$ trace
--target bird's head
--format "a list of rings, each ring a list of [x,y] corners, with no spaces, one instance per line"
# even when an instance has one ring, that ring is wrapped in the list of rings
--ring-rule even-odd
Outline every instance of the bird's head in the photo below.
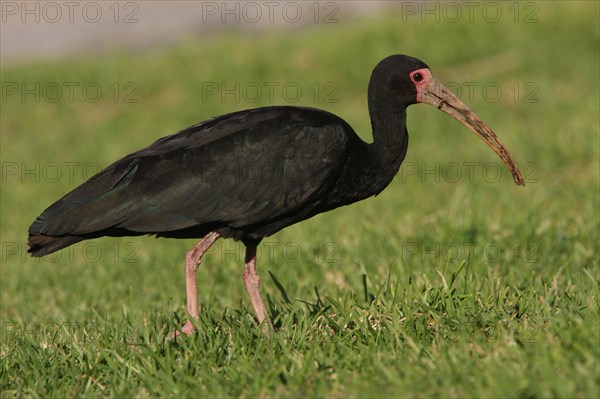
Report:
[[[428,66],[418,59],[404,55],[392,55],[381,61],[374,69],[369,87],[370,95],[377,91],[379,97],[386,101],[396,102],[405,106],[417,103],[426,103],[432,105],[451,116],[476,134],[500,157],[510,170],[516,185],[524,185],[524,180],[516,164],[507,150],[492,130],[452,92],[435,79]]]

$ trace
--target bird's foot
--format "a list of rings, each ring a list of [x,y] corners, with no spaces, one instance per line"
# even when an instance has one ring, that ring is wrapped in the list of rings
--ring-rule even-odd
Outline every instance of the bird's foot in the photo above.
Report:
[[[173,338],[178,338],[182,333],[188,336],[191,336],[195,331],[196,330],[194,326],[190,320],[188,320],[185,325],[181,328],[181,331],[178,330],[173,333]]]

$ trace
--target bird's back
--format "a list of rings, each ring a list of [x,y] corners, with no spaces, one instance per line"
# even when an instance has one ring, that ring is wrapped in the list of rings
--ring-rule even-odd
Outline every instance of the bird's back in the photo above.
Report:
[[[66,195],[47,209],[34,221],[29,230],[30,251],[36,256],[42,256],[84,239],[106,235],[118,236],[148,234],[170,237],[200,237],[213,230],[240,239],[259,239],[289,225],[318,213],[326,200],[327,189],[335,183],[347,159],[351,141],[357,139],[351,128],[339,117],[320,110],[298,107],[268,107],[228,114],[200,123],[154,143],[117,161]]]

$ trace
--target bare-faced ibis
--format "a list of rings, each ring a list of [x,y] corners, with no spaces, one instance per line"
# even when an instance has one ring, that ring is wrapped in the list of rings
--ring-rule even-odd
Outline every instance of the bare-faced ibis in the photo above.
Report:
[[[266,329],[270,325],[267,310],[259,292],[260,279],[256,269],[256,249],[261,240],[286,227],[332,209],[359,201],[380,193],[396,175],[407,151],[406,109],[411,104],[428,103],[450,115],[478,135],[493,149],[509,168],[517,185],[523,185],[524,181],[510,154],[489,127],[458,98],[436,80],[424,62],[405,55],[393,55],[382,60],[373,70],[368,87],[368,104],[372,127],[373,143],[365,143],[342,118],[323,110],[292,106],[273,106],[236,112],[213,118],[161,139],[147,147],[124,157],[100,172],[53,204],[36,219],[29,229],[29,252],[38,258],[83,240],[104,236],[127,236],[151,234],[160,237],[201,239],[186,255],[185,268],[188,313],[194,320],[199,317],[197,294],[197,271],[204,253],[221,237],[241,240],[246,247],[243,281],[259,321]],[[181,330],[188,335],[195,330],[189,319]]]

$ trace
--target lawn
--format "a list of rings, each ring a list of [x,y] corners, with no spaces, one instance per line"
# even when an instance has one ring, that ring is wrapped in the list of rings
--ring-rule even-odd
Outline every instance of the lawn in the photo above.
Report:
[[[1,114],[1,232],[0,385],[3,397],[157,397],[600,397],[600,324],[598,307],[600,202],[599,5],[595,2],[528,2],[517,16],[509,3],[494,3],[504,12],[496,23],[476,12],[472,19],[429,21],[399,10],[385,15],[280,32],[230,33],[183,39],[171,46],[135,51],[118,50],[51,61],[38,60],[3,66]],[[201,312],[197,335],[173,341],[169,335],[186,320],[183,259],[195,240],[171,240],[148,237],[94,239],[38,260],[26,254],[27,226],[52,202],[113,161],[161,137],[215,115],[258,106],[289,104],[319,107],[340,115],[366,140],[371,140],[366,91],[371,70],[380,59],[396,52],[419,57],[496,131],[521,166],[527,186],[518,188],[497,156],[469,131],[429,105],[415,105],[408,110],[409,151],[396,180],[377,197],[318,216],[266,238],[259,248],[258,268],[276,331],[266,340],[261,334],[242,284],[243,247],[232,241],[218,241],[200,267],[199,297]]]

